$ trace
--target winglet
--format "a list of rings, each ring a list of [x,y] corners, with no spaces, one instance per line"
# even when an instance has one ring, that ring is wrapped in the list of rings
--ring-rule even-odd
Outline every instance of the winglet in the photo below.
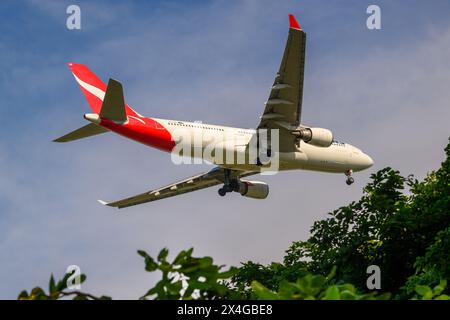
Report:
[[[302,30],[299,24],[294,16],[295,15],[289,14],[289,19],[290,27],[291,29]]]
[[[113,207],[118,208],[120,209],[121,207],[116,205],[112,202],[106,202],[102,200],[97,200],[99,203],[105,206]]]
[[[97,200],[99,203],[105,206],[109,205],[108,204],[108,203],[102,200]]]

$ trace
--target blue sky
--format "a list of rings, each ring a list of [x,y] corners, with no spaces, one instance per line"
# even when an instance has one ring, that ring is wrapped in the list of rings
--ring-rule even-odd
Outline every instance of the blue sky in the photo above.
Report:
[[[69,264],[77,264],[89,276],[84,290],[125,298],[141,296],[156,278],[143,272],[143,263],[135,251],[141,247],[155,255],[164,245],[174,252],[193,246],[197,255],[212,255],[221,263],[234,265],[250,259],[264,263],[280,259],[291,241],[307,238],[312,222],[324,217],[327,212],[358,198],[371,172],[389,165],[406,174],[413,173],[420,177],[439,165],[448,136],[450,65],[450,2],[436,0],[431,4],[423,1],[254,1],[153,1],[1,1],[0,7],[0,93],[2,97],[0,138],[0,298],[14,298],[20,290],[36,285],[45,285],[51,272],[61,276]],[[82,114],[90,110],[66,65],[70,61],[86,64],[104,80],[113,77],[124,83],[127,102],[143,115],[245,127],[256,126],[280,62],[287,34],[287,13],[294,13],[308,36],[303,118],[306,123],[331,129],[337,138],[358,146],[375,160],[375,167],[356,175],[356,183],[348,189],[343,176],[309,172],[284,173],[260,179],[270,183],[271,193],[266,201],[254,201],[235,195],[221,199],[214,188],[121,211],[101,207],[95,199],[114,199],[151,189],[205,170],[207,166],[176,166],[169,161],[171,156],[110,134],[62,145],[50,140],[84,124]],[[382,31],[369,31],[365,26],[368,4],[379,4],[382,14]],[[71,31],[66,28],[66,6],[77,3],[81,8],[82,29]]]

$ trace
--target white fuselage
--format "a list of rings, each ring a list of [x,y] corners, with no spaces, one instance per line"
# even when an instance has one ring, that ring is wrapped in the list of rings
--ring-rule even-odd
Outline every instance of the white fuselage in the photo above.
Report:
[[[250,171],[261,171],[262,167],[253,161],[248,147],[256,135],[256,130],[213,125],[195,122],[180,121],[174,120],[154,119],[168,130],[175,141],[183,141],[191,146],[191,150],[175,147],[172,152],[180,156],[205,160],[230,169]],[[302,142],[290,152],[277,152],[278,165],[274,169],[278,171],[299,169],[328,172],[344,173],[350,171],[358,171],[366,169],[373,164],[373,160],[359,149],[349,144],[334,141],[329,147],[320,147]],[[218,160],[210,157],[212,146],[219,145],[223,148],[223,157]],[[227,158],[226,153],[233,156]],[[239,159],[246,159],[240,162]]]

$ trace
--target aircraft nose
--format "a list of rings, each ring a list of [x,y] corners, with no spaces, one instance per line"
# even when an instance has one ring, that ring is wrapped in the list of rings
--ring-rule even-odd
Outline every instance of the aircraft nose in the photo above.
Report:
[[[366,154],[362,154],[361,160],[362,164],[365,167],[363,168],[368,168],[372,166],[374,163],[373,159],[369,156]]]

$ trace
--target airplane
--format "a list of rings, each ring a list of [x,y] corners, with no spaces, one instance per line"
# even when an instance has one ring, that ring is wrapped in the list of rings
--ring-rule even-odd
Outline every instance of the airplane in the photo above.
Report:
[[[280,67],[277,73],[262,115],[256,129],[246,129],[183,121],[144,117],[132,109],[125,101],[122,84],[115,79],[109,79],[107,86],[83,64],[69,63],[69,67],[80,87],[92,111],[83,116],[90,123],[53,141],[68,142],[108,132],[112,132],[146,145],[172,154],[183,138],[189,140],[195,134],[209,138],[200,142],[200,151],[204,151],[212,144],[219,144],[223,147],[220,152],[230,152],[247,156],[249,161],[240,162],[235,160],[227,162],[212,161],[216,166],[211,170],[168,185],[117,201],[109,202],[98,200],[101,204],[112,207],[123,208],[171,197],[190,192],[219,185],[218,193],[221,197],[231,192],[236,192],[248,198],[265,199],[269,193],[269,187],[266,183],[243,178],[260,173],[267,167],[267,161],[263,163],[260,158],[271,159],[276,153],[278,161],[276,171],[307,170],[345,174],[347,184],[351,185],[354,181],[352,173],[367,169],[373,165],[373,159],[355,146],[334,140],[332,132],[327,129],[308,126],[301,123],[306,36],[295,17],[290,13],[288,37]],[[267,138],[266,146],[262,148],[261,130],[277,133],[278,137],[276,143]],[[191,154],[193,149],[179,153],[183,157],[212,159],[201,152]],[[249,156],[252,146],[256,146],[256,159]],[[277,144],[277,150],[272,149],[273,144]]]

